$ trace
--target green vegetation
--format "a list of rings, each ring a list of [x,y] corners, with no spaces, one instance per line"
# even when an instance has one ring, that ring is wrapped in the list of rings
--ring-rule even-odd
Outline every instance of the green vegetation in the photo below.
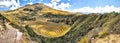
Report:
[[[67,12],[54,9],[49,8],[44,5],[34,4],[36,5],[28,5],[19,9],[13,11],[3,12],[0,13],[0,20],[4,22],[0,25],[3,25],[4,27],[4,23],[9,22],[10,22],[13,27],[17,29],[18,29],[25,34],[25,36],[28,40],[29,41],[35,41],[41,43],[91,43],[92,38],[102,38],[110,34],[120,34],[120,13],[112,12],[111,13],[97,14],[92,13],[90,14],[81,14],[71,13]]]

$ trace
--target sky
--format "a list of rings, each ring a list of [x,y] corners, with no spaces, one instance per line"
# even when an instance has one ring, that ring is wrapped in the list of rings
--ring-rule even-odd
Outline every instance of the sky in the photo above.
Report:
[[[120,12],[120,0],[0,0],[0,11],[5,10],[13,10],[24,6],[28,4],[41,3],[42,3],[55,9],[63,10],[72,12],[76,12],[89,13],[107,13],[115,11],[116,12]]]

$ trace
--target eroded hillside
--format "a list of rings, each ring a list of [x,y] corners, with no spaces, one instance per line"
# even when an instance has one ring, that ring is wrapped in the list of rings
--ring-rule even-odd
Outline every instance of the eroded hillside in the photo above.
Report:
[[[13,43],[11,42],[16,43],[98,43],[99,41],[103,43],[104,41],[102,40],[106,40],[106,43],[107,42],[112,42],[108,40],[112,40],[112,38],[113,37],[118,37],[119,40],[120,36],[120,13],[110,12],[112,13],[96,14],[88,14],[72,13],[66,11],[62,11],[54,9],[51,8],[45,5],[41,4],[34,4],[32,5],[27,5],[18,9],[10,11],[6,11],[0,12],[0,40],[3,40],[1,41],[0,42],[1,43],[8,43],[6,42]],[[12,37],[15,39],[10,42],[10,40],[5,40],[8,39],[12,39]],[[119,41],[113,39],[116,43],[119,43]],[[107,40],[106,39],[106,37],[110,37],[111,38]],[[5,38],[2,37],[5,36]],[[115,36],[114,35],[115,33]]]

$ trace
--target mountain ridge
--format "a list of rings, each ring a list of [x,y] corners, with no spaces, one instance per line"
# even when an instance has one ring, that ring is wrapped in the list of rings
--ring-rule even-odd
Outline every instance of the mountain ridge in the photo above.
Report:
[[[16,34],[15,35],[16,31],[23,33],[20,36],[22,41],[18,41],[18,39],[16,43],[18,42],[23,43],[97,43],[101,41],[102,43],[111,42],[113,42],[108,40],[113,40],[117,43],[119,43],[119,41],[115,39],[112,38],[113,37],[117,38],[116,37],[116,35],[118,40],[120,37],[119,38],[120,32],[120,13],[113,12],[101,14],[92,13],[88,14],[72,13],[69,12],[56,10],[49,7],[44,7],[43,3],[42,5],[38,4],[35,4],[31,5],[27,5],[18,9],[10,11],[6,11],[0,12],[0,40],[6,39],[2,38],[3,37],[7,38],[9,39],[6,41],[0,41],[0,43],[10,42],[9,38],[10,39],[12,39],[13,38],[8,37],[13,35],[15,36]],[[12,31],[15,29],[18,29],[14,31],[15,33],[11,32]],[[12,40],[11,43],[15,41],[16,40]],[[109,38],[110,36],[110,39],[109,39],[106,40],[107,39],[105,38]],[[6,36],[4,35],[5,34],[6,34]],[[16,38],[16,37],[12,37],[15,38]],[[107,41],[102,41],[105,40]],[[43,9],[42,7],[43,5]],[[114,35],[115,33],[115,37]],[[12,30],[9,30],[10,29]],[[9,32],[11,33],[8,33]],[[3,33],[4,32],[4,34]]]

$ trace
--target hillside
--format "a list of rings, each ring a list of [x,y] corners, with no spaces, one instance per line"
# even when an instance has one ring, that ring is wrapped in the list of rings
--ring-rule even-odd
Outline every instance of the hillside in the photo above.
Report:
[[[53,9],[43,4],[40,4],[36,3],[38,4],[28,5],[27,5],[18,9],[10,11],[6,11],[0,12],[0,41],[1,39],[0,43],[8,43],[6,42],[13,43],[98,43],[99,42],[103,43],[107,43],[111,42],[120,43],[118,40],[119,40],[120,36],[120,13],[112,12],[111,13],[97,14],[92,13],[90,14],[73,13],[70,12]],[[114,37],[116,38],[113,38]],[[111,39],[108,39],[109,38]],[[11,40],[12,39],[14,40]]]

